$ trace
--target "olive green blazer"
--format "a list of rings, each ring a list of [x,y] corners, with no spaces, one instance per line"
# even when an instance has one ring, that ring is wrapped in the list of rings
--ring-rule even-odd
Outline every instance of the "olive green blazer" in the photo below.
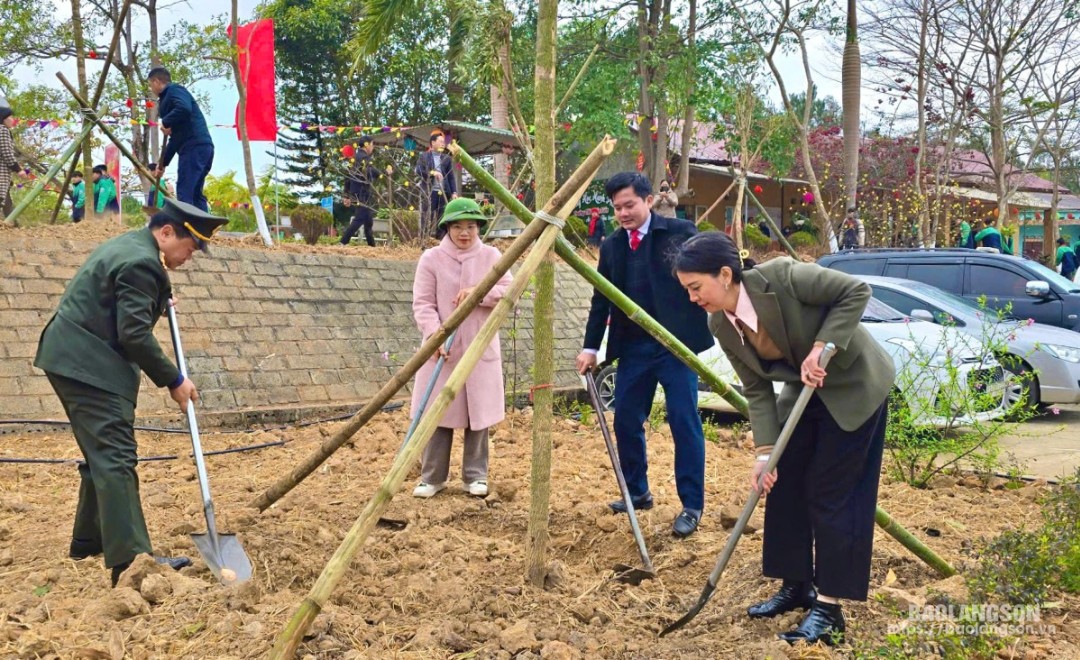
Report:
[[[34,365],[45,371],[67,377],[124,397],[133,402],[137,400],[141,369],[159,387],[167,386],[178,378],[180,372],[163,351],[153,334],[154,327],[163,314],[171,294],[171,286],[155,239],[150,230],[145,228],[125,233],[102,244],[94,251],[68,284],[56,312],[42,332]]]
[[[824,386],[818,390],[819,397],[840,427],[847,431],[855,430],[870,418],[891,392],[895,378],[895,368],[891,357],[859,323],[871,295],[869,285],[841,272],[787,258],[777,258],[743,272],[743,284],[758,316],[759,329],[763,328],[784,354],[784,360],[762,363],[750,343],[744,344],[738,332],[722,312],[710,315],[709,326],[742,382],[749,409],[755,444],[759,446],[773,445],[802,388],[799,368],[816,341],[832,342],[838,349],[828,366]],[[778,399],[774,393],[773,381],[786,383]]]

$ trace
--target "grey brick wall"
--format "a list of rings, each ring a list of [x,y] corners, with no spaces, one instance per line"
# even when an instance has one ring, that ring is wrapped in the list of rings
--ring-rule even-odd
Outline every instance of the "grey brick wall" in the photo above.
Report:
[[[420,338],[411,316],[411,285],[416,263],[365,259],[351,256],[273,252],[216,246],[210,256],[201,255],[171,276],[179,301],[178,314],[190,371],[201,392],[204,411],[223,412],[255,408],[322,407],[358,403],[371,397],[419,346]],[[52,242],[14,238],[0,249],[0,416],[15,418],[64,417],[45,376],[31,365],[39,336],[68,280],[95,246],[63,241]],[[556,357],[556,387],[580,386],[572,365],[581,343],[591,288],[562,263],[557,270]],[[508,391],[517,371],[518,391],[528,391],[532,356],[532,292],[530,288],[513,319],[501,332]],[[139,403],[140,417],[173,411],[167,395],[145,380]],[[161,321],[155,333],[171,355],[167,321]]]

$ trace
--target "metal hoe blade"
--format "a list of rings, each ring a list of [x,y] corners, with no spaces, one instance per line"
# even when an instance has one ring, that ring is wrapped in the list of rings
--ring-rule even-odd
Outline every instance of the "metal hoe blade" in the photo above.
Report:
[[[211,496],[195,411],[194,402],[189,402],[186,411],[205,517],[207,522],[207,533],[190,535],[207,566],[221,583],[228,586],[239,584],[249,580],[252,575],[252,565],[236,536],[232,534],[218,534],[216,526],[213,502]],[[168,314],[178,367],[186,379],[188,374],[174,308],[171,302],[168,307]]]
[[[650,561],[643,536],[638,522],[633,504],[608,426],[593,373],[589,370],[585,375],[589,398],[598,417],[598,421],[628,515],[635,540],[643,565],[642,569],[619,564],[614,567],[617,581],[637,585],[646,579],[655,578],[655,571]]]
[[[711,597],[717,586],[720,576],[727,565],[742,534],[760,498],[759,490],[751,490],[748,500],[731,532],[727,542],[697,602],[683,617],[663,629],[660,638],[681,628],[695,618]],[[815,389],[805,385],[783,427],[762,473],[762,478],[774,470]],[[819,365],[823,368],[827,365],[836,349],[832,343],[827,343],[824,348],[819,359]]]

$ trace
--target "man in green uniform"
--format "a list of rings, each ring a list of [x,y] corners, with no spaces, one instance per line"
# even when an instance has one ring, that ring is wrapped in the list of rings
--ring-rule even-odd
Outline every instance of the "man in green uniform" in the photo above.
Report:
[[[159,387],[166,387],[182,410],[199,397],[194,383],[184,378],[153,336],[154,326],[167,310],[172,291],[167,271],[185,264],[227,220],[206,214],[195,207],[171,200],[143,229],[128,232],[98,246],[68,284],[55,313],[43,331],[34,364],[45,371],[66,412],[85,462],[79,465],[81,483],[69,556],[79,559],[103,553],[106,568],[111,568],[113,586],[137,554],[152,552],[140,500],[133,421],[142,371]],[[157,558],[177,569],[190,564],[188,558]]]

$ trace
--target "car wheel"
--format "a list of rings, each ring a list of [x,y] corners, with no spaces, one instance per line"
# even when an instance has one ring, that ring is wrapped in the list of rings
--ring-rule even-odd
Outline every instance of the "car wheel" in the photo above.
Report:
[[[617,368],[613,363],[604,367],[599,371],[596,377],[597,388],[600,400],[606,411],[614,411],[614,401],[615,383]]]
[[[1022,405],[1029,410],[1037,410],[1040,404],[1040,392],[1038,378],[1034,369],[1019,357],[1012,355],[1004,355],[999,361],[1005,370],[1010,374],[1005,396],[1005,402],[1006,408],[1012,411]]]

